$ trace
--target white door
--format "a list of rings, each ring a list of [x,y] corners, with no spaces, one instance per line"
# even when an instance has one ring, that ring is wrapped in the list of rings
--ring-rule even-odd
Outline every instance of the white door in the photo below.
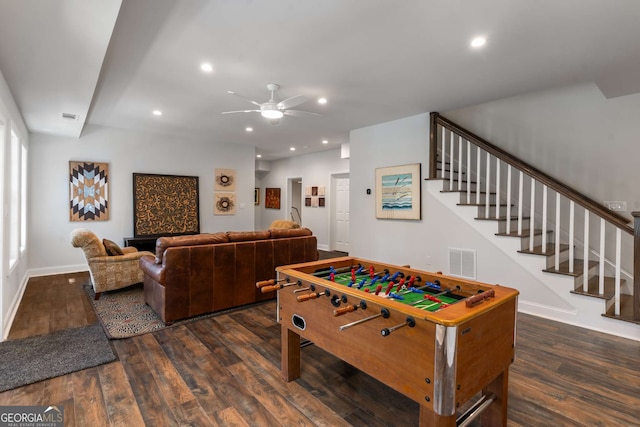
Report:
[[[349,177],[335,177],[335,183],[336,195],[335,199],[334,250],[338,251],[349,252],[349,197]]]

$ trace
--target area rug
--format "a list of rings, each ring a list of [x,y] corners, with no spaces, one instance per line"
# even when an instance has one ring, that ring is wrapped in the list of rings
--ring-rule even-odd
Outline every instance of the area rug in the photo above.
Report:
[[[169,327],[173,327],[198,320],[227,313],[264,303],[260,302],[253,304],[198,316],[183,320],[177,321],[167,325],[160,318],[144,301],[144,292],[141,284],[113,291],[103,292],[98,300],[94,300],[95,294],[91,286],[86,286],[85,290],[90,298],[99,320],[103,327],[108,338],[113,339],[123,339],[156,331]]]
[[[0,392],[29,384],[107,363],[117,359],[101,326],[95,324],[88,326],[63,330],[44,335],[6,341],[0,344]]]

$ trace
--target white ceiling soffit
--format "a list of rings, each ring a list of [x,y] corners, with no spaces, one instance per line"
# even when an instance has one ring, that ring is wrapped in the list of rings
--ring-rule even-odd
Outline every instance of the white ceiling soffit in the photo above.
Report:
[[[178,136],[181,141],[195,139],[227,144],[238,143],[256,147],[264,161],[336,148],[348,142],[350,130],[430,111],[445,111],[532,91],[585,82],[596,82],[608,98],[639,92],[640,0],[492,0],[466,1],[406,0],[394,2],[386,0],[125,0],[0,0],[0,67],[31,132],[78,136],[84,123]],[[253,109],[257,106],[226,92],[234,91],[261,104],[269,99],[268,83],[280,84],[279,99],[305,94],[310,100],[295,109],[319,113],[322,117],[283,117],[276,126],[256,113],[221,115],[222,111]],[[470,49],[469,41],[476,35],[484,35],[489,40],[483,49]],[[199,68],[202,62],[211,62],[215,71],[206,75]],[[62,119],[61,113],[77,114],[78,120]],[[326,106],[315,102],[321,96],[328,98]],[[150,113],[161,109],[162,117]]]
[[[67,0],[61,1],[21,0],[17,1],[3,0],[0,4],[0,68],[10,88],[29,131],[79,137],[86,119],[102,65],[122,0]]]

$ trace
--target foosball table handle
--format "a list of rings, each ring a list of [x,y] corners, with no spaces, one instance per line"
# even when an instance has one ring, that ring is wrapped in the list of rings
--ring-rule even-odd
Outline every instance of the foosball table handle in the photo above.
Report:
[[[480,303],[486,299],[493,298],[495,297],[495,292],[492,288],[490,290],[477,294],[466,299],[465,303],[467,307],[472,307],[475,305]]]

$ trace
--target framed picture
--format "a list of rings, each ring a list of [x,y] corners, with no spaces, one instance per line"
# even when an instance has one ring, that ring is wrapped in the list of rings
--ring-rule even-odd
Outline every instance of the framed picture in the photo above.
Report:
[[[214,215],[234,215],[236,208],[236,196],[234,192],[214,192]]]
[[[383,219],[400,219],[421,220],[421,165],[417,163],[407,165],[379,168],[375,170],[376,200],[376,218]]]
[[[214,191],[234,192],[236,184],[236,173],[235,169],[229,169],[215,168],[215,182]]]
[[[199,199],[198,176],[182,176],[133,173],[134,237],[153,236],[166,236],[186,234],[199,234]]]
[[[280,209],[280,198],[281,188],[265,188],[265,208],[274,209]]]
[[[109,219],[109,167],[108,163],[102,163],[75,161],[69,161],[69,213],[70,221],[105,221]]]
[[[254,191],[254,205],[259,205],[260,203],[260,190],[259,188],[255,188]]]

